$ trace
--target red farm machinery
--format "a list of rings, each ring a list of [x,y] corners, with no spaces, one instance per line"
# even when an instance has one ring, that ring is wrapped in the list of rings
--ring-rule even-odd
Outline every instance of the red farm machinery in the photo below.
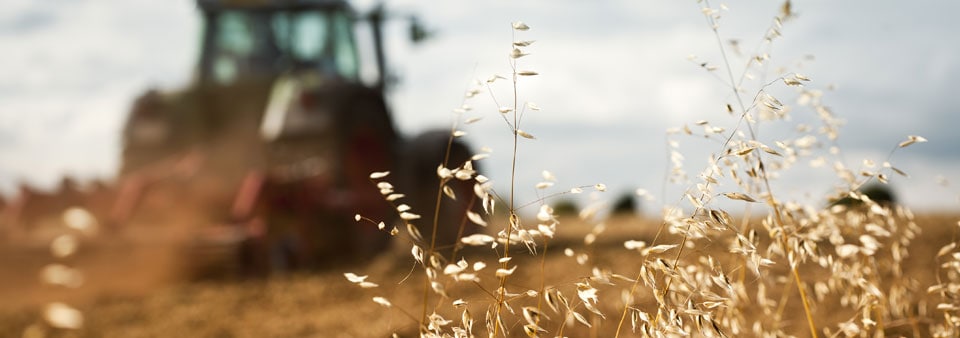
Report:
[[[103,237],[166,240],[181,246],[189,267],[200,272],[233,271],[243,275],[264,275],[273,271],[309,267],[322,267],[372,256],[385,250],[389,235],[375,226],[354,221],[356,213],[391,224],[399,219],[368,176],[373,171],[391,171],[390,182],[406,195],[404,202],[424,214],[418,224],[432,224],[438,186],[437,167],[449,152],[449,166],[459,166],[471,158],[468,147],[444,131],[430,131],[405,140],[395,126],[383,95],[388,81],[382,30],[387,13],[379,6],[367,13],[357,13],[343,0],[293,0],[255,1],[197,0],[203,18],[200,55],[192,83],[176,91],[149,90],[135,100],[123,130],[122,165],[112,183],[81,187],[66,180],[59,192],[43,193],[24,188],[19,197],[7,203],[4,221],[9,238],[33,233],[45,220],[71,206],[83,206],[100,221]],[[441,244],[452,245],[472,192],[472,182],[450,182],[461,200],[444,202],[439,221],[442,227],[437,237]],[[362,50],[355,34],[356,26],[367,25],[373,50]],[[362,70],[361,52],[374,57],[375,72]],[[412,21],[412,38],[420,39],[424,31]]]

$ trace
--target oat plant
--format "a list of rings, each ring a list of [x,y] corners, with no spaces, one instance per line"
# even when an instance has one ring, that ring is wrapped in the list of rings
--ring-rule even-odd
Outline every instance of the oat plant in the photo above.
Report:
[[[740,76],[735,76],[720,29],[720,20],[727,7],[712,7],[709,1],[697,1],[719,48],[720,62],[696,61],[697,65],[725,84],[733,101],[722,105],[724,112],[735,119],[733,128],[724,128],[704,120],[671,130],[670,134],[695,136],[721,145],[682,196],[681,201],[665,210],[661,229],[650,245],[639,241],[626,242],[628,248],[641,251],[641,267],[621,315],[616,334],[623,332],[628,318],[633,331],[646,336],[739,336],[842,335],[846,336],[883,335],[889,323],[905,319],[910,322],[918,297],[916,284],[902,274],[901,263],[912,240],[919,232],[911,212],[901,206],[879,204],[857,190],[872,179],[886,184],[891,174],[906,174],[890,164],[891,152],[881,167],[866,159],[858,173],[847,168],[836,145],[841,122],[820,99],[823,92],[807,88],[808,78],[798,73],[782,72],[769,82],[757,82],[750,102],[746,100],[748,80],[754,80],[754,73],[767,71],[769,45],[779,38],[784,22],[792,17],[790,2],[786,1],[753,54],[748,56]],[[829,204],[838,199],[828,195],[817,206],[779,197],[772,182],[789,174],[789,169],[803,161],[822,164],[831,158],[839,182],[835,195],[855,200],[855,207]],[[823,124],[820,128],[797,126],[798,136],[774,140],[760,137],[760,126],[790,122],[789,115],[810,112]],[[676,141],[671,139],[672,182],[689,182]],[[797,89],[797,112],[772,94],[777,87]],[[655,299],[645,304],[632,299],[639,289],[650,289]],[[894,150],[925,141],[922,137],[912,136],[895,146]],[[834,315],[817,315],[817,311],[840,310]],[[808,327],[805,333],[796,326],[800,318]],[[742,205],[741,211],[720,205]],[[787,318],[789,311],[803,311]]]
[[[419,319],[406,309],[400,309],[404,316],[416,321],[420,336],[448,336],[467,337],[475,335],[473,313],[484,312],[483,329],[490,336],[509,336],[515,322],[522,319],[521,331],[532,336],[547,332],[542,326],[548,317],[543,310],[546,305],[556,310],[561,303],[569,309],[573,307],[556,287],[548,285],[545,276],[546,253],[550,239],[556,233],[559,222],[546,200],[562,195],[583,193],[584,189],[605,190],[604,185],[581,186],[558,192],[546,193],[557,180],[548,170],[542,171],[543,180],[533,187],[538,191],[545,191],[536,200],[522,204],[517,200],[518,180],[518,159],[522,143],[536,138],[521,128],[525,115],[541,109],[534,103],[521,101],[518,82],[539,73],[521,67],[520,59],[529,55],[527,50],[535,41],[518,39],[516,35],[525,33],[531,28],[522,21],[510,24],[513,34],[508,55],[510,71],[507,76],[494,75],[467,90],[465,101],[486,92],[497,109],[495,113],[509,130],[512,141],[509,190],[502,194],[498,193],[489,179],[473,170],[472,162],[489,156],[488,151],[481,152],[462,165],[452,168],[446,160],[436,170],[441,180],[437,192],[436,216],[439,212],[441,198],[454,198],[446,183],[450,180],[474,181],[474,196],[482,205],[485,215],[467,210],[463,220],[491,229],[490,234],[482,233],[464,235],[462,230],[460,241],[448,258],[441,257],[433,240],[426,242],[413,223],[421,218],[403,202],[404,194],[394,191],[394,186],[386,181],[389,172],[374,173],[370,176],[388,202],[395,207],[407,230],[387,229],[387,224],[358,215],[357,220],[373,224],[410,242],[412,255],[423,275],[424,285]],[[518,291],[509,280],[520,267],[514,258],[520,248],[539,259],[539,282],[536,287]],[[493,255],[491,262],[481,258],[471,263],[459,255],[460,246],[489,247]],[[536,228],[525,226],[520,215],[520,209],[539,206]],[[486,298],[469,302],[450,293],[464,285]],[[586,308],[592,308],[589,284],[571,282],[568,286],[579,288]],[[361,287],[374,288],[380,285],[367,281],[367,277],[348,272],[347,279]],[[588,323],[580,312],[568,311],[563,322],[557,324],[559,333],[570,320]],[[510,99],[502,100],[492,85],[508,81]],[[455,110],[459,120],[473,109],[465,103]],[[456,122],[451,129],[450,139],[465,135]],[[385,297],[379,296],[373,300],[386,307],[398,307]],[[460,323],[456,325],[445,317],[459,311]],[[436,238],[437,229],[451,224],[439,224],[434,217],[432,238]],[[496,211],[498,205],[505,205],[506,215],[501,219]],[[479,116],[465,119],[465,124],[476,122]]]
[[[474,198],[483,205],[484,215],[467,210],[462,219],[487,228],[486,232],[466,234],[462,224],[431,224],[435,239],[438,227],[461,226],[461,239],[448,257],[442,257],[433,241],[426,241],[414,225],[420,218],[387,181],[389,173],[374,173],[370,176],[388,202],[395,207],[406,231],[358,215],[358,221],[365,220],[410,242],[416,273],[423,278],[422,295],[417,304],[419,316],[381,294],[374,302],[396,309],[415,324],[421,337],[528,336],[532,337],[603,336],[683,337],[688,336],[721,337],[759,336],[870,337],[903,334],[949,337],[960,331],[960,259],[955,242],[940,249],[936,259],[942,268],[932,286],[904,273],[904,266],[920,230],[909,208],[873,199],[860,189],[869,183],[885,184],[908,174],[892,164],[898,150],[927,140],[916,135],[892,144],[892,150],[880,161],[864,159],[853,168],[838,145],[844,121],[828,107],[818,84],[800,73],[772,68],[771,49],[794,12],[787,0],[751,53],[742,57],[740,73],[719,28],[726,6],[713,7],[709,1],[697,1],[720,53],[717,61],[691,59],[695,65],[724,84],[728,101],[717,105],[718,124],[703,120],[668,130],[668,147],[671,166],[666,180],[684,188],[674,204],[664,207],[655,236],[622,240],[631,259],[603,260],[596,247],[606,228],[604,219],[595,217],[600,207],[585,207],[580,222],[594,224],[579,247],[566,243],[562,252],[573,264],[551,275],[547,251],[558,239],[560,219],[546,201],[559,195],[582,193],[588,185],[550,194],[557,179],[548,171],[542,171],[543,180],[534,186],[539,198],[527,203],[517,202],[519,159],[522,145],[535,137],[521,128],[525,116],[540,108],[520,99],[518,83],[538,73],[522,66],[534,41],[517,39],[531,28],[522,22],[513,23],[508,76],[495,75],[468,90],[466,100],[488,92],[512,138],[509,190],[498,194],[490,179],[477,173],[472,163],[490,155],[486,150],[465,163],[443,163],[438,167],[437,210],[443,198],[452,198],[446,183],[455,180],[474,182]],[[792,169],[804,164],[836,176],[835,189],[810,201],[792,199],[777,182],[791,179]],[[685,139],[707,143],[715,150],[692,178],[678,143]],[[533,226],[524,225],[521,209],[538,206]],[[378,288],[364,276],[346,274],[347,279],[365,288]],[[456,113],[468,123],[478,120],[466,103]],[[504,101],[493,86],[506,82],[510,93]],[[451,129],[450,140],[465,135],[456,122]],[[607,188],[600,183],[592,188],[600,192]],[[496,212],[497,205],[505,205],[503,215]],[[939,300],[930,306],[929,294]]]

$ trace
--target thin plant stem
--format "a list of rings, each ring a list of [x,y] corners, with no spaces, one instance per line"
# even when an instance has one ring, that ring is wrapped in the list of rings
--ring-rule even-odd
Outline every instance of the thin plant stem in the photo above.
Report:
[[[427,264],[436,252],[436,240],[438,232],[441,206],[442,199],[444,195],[443,189],[449,178],[438,177],[439,181],[435,201],[435,206],[433,214],[430,246],[424,261],[424,268],[428,270]],[[455,137],[454,134],[457,129],[459,118],[452,123],[446,145],[443,160],[441,164],[444,168],[448,166],[453,143]],[[422,314],[420,324],[422,328],[427,318],[430,289],[431,290],[429,278],[424,278],[423,295],[423,302]]]
[[[512,59],[510,63],[512,70],[513,110],[513,145],[511,166],[509,208],[509,216],[510,220],[507,225],[506,237],[503,258],[510,258],[510,240],[514,226],[520,222],[515,212],[515,199],[516,177],[517,161],[518,155],[519,119],[517,111],[518,105],[518,92],[517,83],[518,77],[516,64],[516,60]],[[506,281],[510,275],[505,275],[500,278],[498,292],[499,292],[496,307],[494,318],[494,328],[493,337],[497,336],[500,329],[500,315],[503,307],[506,290]],[[508,260],[504,260],[501,264],[501,268],[507,269]],[[515,37],[515,33],[511,29],[511,47]]]

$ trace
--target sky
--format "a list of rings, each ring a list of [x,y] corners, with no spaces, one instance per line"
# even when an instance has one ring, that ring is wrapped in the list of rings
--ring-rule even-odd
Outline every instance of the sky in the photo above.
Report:
[[[473,80],[510,72],[507,55],[512,39],[536,40],[520,67],[541,73],[520,83],[520,100],[535,102],[543,110],[526,113],[522,128],[538,138],[520,143],[519,196],[531,200],[542,170],[550,170],[558,177],[557,188],[606,183],[611,197],[640,188],[650,191],[657,199],[645,203],[648,211],[675,202],[684,186],[664,185],[667,165],[666,130],[703,120],[732,129],[736,122],[721,107],[732,99],[726,86],[698,63],[722,64],[717,43],[696,1],[455,1],[433,2],[407,0],[385,2],[398,19],[414,14],[434,33],[429,40],[414,45],[406,37],[402,18],[387,27],[387,53],[392,73],[400,80],[387,96],[397,125],[407,138],[434,128],[447,128]],[[118,166],[120,130],[133,99],[148,88],[174,90],[188,84],[197,58],[200,21],[194,3],[187,0],[5,0],[0,6],[0,176],[0,191],[9,194],[21,182],[49,189],[64,176],[110,179]],[[774,79],[782,66],[811,78],[806,88],[824,90],[823,100],[845,123],[838,141],[847,165],[856,169],[864,158],[883,163],[892,147],[913,134],[930,140],[898,151],[888,160],[911,175],[890,180],[903,202],[916,210],[956,210],[960,202],[960,135],[952,130],[959,122],[960,97],[951,81],[960,77],[960,21],[953,19],[960,2],[921,0],[906,5],[891,2],[807,0],[794,2],[795,18],[786,22],[768,52],[772,60],[764,71],[753,71],[757,78]],[[484,170],[501,188],[509,179],[511,137],[488,93],[468,101],[482,121],[465,127],[466,139],[475,150],[485,145],[494,151],[482,165]],[[723,42],[737,38],[743,51],[755,50],[781,4],[773,1],[728,1],[718,29]],[[831,172],[802,164],[775,180],[775,189],[803,202],[818,203],[837,180]],[[696,175],[719,146],[690,137],[673,136],[686,156],[687,172]],[[779,84],[769,90],[786,104],[794,105],[796,92]],[[815,123],[800,107],[791,113],[792,123]],[[521,20],[533,28],[514,37],[509,23]],[[791,130],[773,126],[762,131],[772,139]],[[744,59],[731,53],[734,74],[742,71]],[[494,96],[501,101],[509,99],[508,88],[494,87]],[[354,3],[361,13],[371,7],[373,0]],[[756,82],[744,87],[753,97]]]

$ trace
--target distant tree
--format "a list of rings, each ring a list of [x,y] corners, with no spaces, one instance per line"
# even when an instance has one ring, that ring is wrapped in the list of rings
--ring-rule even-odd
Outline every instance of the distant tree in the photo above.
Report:
[[[555,214],[559,216],[564,216],[575,215],[579,213],[579,208],[573,200],[563,199],[558,201],[552,205]]]
[[[858,190],[859,192],[865,195],[873,201],[881,205],[887,206],[891,206],[897,203],[896,195],[890,186],[885,184],[874,183],[865,186]],[[830,205],[858,206],[862,205],[862,201],[849,197],[844,197],[835,201]]]
[[[634,194],[630,193],[624,193],[617,198],[612,207],[612,214],[617,215],[632,215],[636,214],[637,210],[637,203]]]
[[[889,185],[883,184],[872,184],[861,189],[861,193],[867,195],[870,199],[879,204],[884,205],[891,205],[897,203],[897,199],[893,191]]]

